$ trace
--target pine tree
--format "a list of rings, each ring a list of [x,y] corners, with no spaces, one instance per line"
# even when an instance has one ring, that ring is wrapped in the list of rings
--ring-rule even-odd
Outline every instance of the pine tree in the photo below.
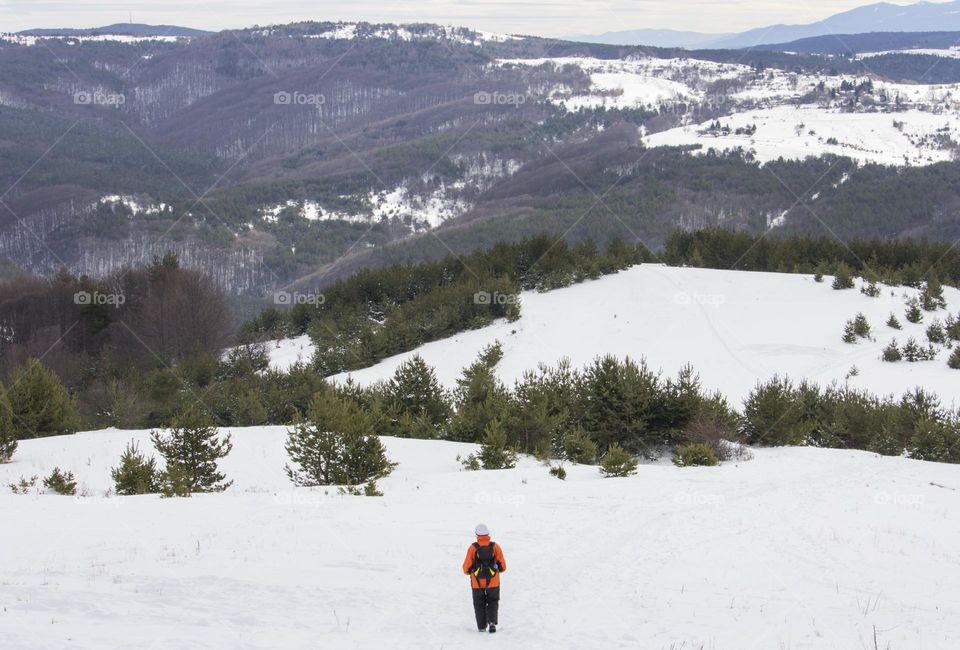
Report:
[[[946,331],[939,320],[935,320],[927,327],[926,334],[929,343],[933,344],[942,345],[946,344],[947,338]]]
[[[911,337],[902,349],[902,354],[904,359],[909,362],[916,362],[922,360],[924,352],[917,343],[915,339]]]
[[[744,414],[742,426],[742,433],[751,444],[772,445],[799,445],[807,442],[816,423],[809,417],[801,388],[796,388],[789,379],[775,377],[766,383],[759,384],[749,395],[744,405]]]
[[[131,441],[127,446],[120,460],[119,466],[111,469],[111,474],[115,487],[115,492],[119,495],[139,495],[156,493],[160,491],[160,474],[156,467],[156,462],[154,458],[147,459],[139,450],[137,443]]]
[[[151,432],[151,440],[158,451],[166,460],[165,478],[176,478],[183,481],[184,486],[189,493],[208,492],[217,492],[225,490],[232,482],[225,482],[225,476],[218,471],[218,461],[228,455],[232,449],[232,443],[228,434],[222,440],[211,419],[196,406],[181,412],[175,419],[168,436],[164,436],[158,431]]]
[[[59,495],[68,496],[76,495],[77,483],[73,474],[71,471],[64,472],[58,467],[56,467],[49,476],[43,480],[44,487]]]
[[[285,447],[291,462],[286,468],[287,473],[293,483],[300,486],[343,485],[358,486],[388,475],[395,465],[389,461],[381,441],[374,433],[370,418],[356,403],[339,397],[330,389],[316,395],[309,405],[306,419],[300,419],[289,432]]]
[[[854,288],[855,284],[852,271],[848,265],[844,263],[840,263],[837,268],[832,286],[833,290],[844,290]]]
[[[0,383],[0,464],[8,462],[11,460],[17,448],[18,444],[13,424],[13,413],[5,390]]]
[[[863,313],[858,313],[853,322],[853,329],[856,336],[860,338],[869,338],[871,333],[871,328],[867,319]]]
[[[847,321],[844,326],[843,334],[842,338],[843,342],[848,344],[852,344],[856,343],[857,339],[857,335],[855,330],[855,326],[853,321]]]
[[[928,279],[921,295],[921,305],[925,311],[933,311],[946,308],[946,302],[941,283],[935,275],[931,275]]]
[[[548,386],[540,381],[536,376],[529,373],[516,385],[508,419],[508,428],[514,435],[510,441],[528,453],[532,453],[541,458],[549,456],[560,436],[568,417],[568,410],[562,405],[556,403]]]
[[[457,387],[454,392],[456,412],[449,424],[450,436],[455,440],[466,442],[480,442],[488,425],[495,419],[505,420],[510,404],[510,395],[496,376],[494,370],[502,355],[502,348],[498,342],[482,350],[477,360],[463,371],[462,375],[457,381]]]
[[[633,449],[644,450],[651,449],[664,442],[663,431],[652,431],[649,425],[660,397],[660,387],[658,377],[649,370],[645,363],[637,364],[628,359],[621,362],[611,355],[596,360],[583,373],[578,384],[579,421],[602,450],[614,443],[624,444]]]
[[[875,281],[871,281],[861,289],[861,293],[870,297],[877,298],[880,294],[880,289]]]
[[[882,360],[886,362],[896,362],[901,361],[903,357],[895,339],[883,349]]]
[[[600,471],[607,477],[624,477],[632,475],[636,470],[638,466],[638,462],[637,458],[625,450],[618,444],[613,444],[604,455],[601,461]]]
[[[516,465],[517,459],[516,453],[508,448],[507,434],[498,420],[493,420],[486,428],[478,457],[484,469],[489,470],[507,469],[512,468]]]
[[[589,435],[581,426],[577,425],[576,427],[565,434],[563,438],[563,446],[564,456],[569,462],[580,464],[595,464],[597,457],[597,444],[591,439]]]
[[[911,323],[917,324],[923,321],[923,314],[920,308],[919,302],[914,298],[908,302],[908,307],[906,313],[906,319]]]
[[[953,350],[948,360],[948,366],[952,369],[960,369],[960,347],[958,347]]]
[[[947,337],[952,341],[956,341],[960,342],[960,319],[955,319],[952,315],[948,315],[945,321],[945,328]]]
[[[38,359],[30,358],[26,364],[13,372],[8,385],[7,396],[12,409],[13,421],[13,430],[17,439],[34,438],[75,433],[80,427],[80,419],[73,401],[66,389],[55,374],[44,367]]]
[[[897,330],[902,330],[902,325],[893,313],[891,313],[889,318],[887,322],[887,326]]]
[[[399,366],[385,388],[385,396],[388,408],[396,414],[396,423],[404,413],[409,413],[412,419],[424,418],[431,423],[434,430],[434,436],[438,438],[450,415],[450,406],[445,393],[436,376],[434,369],[427,365],[420,355],[416,355]],[[397,426],[396,435],[409,438],[409,431],[402,431]]]

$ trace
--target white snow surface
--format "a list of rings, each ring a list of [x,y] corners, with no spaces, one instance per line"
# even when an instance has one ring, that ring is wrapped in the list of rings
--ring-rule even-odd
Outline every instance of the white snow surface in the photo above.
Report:
[[[439,381],[451,389],[462,372],[485,346],[501,341],[504,355],[495,371],[508,386],[541,363],[553,365],[566,356],[577,369],[606,354],[646,360],[650,367],[672,377],[688,362],[700,374],[705,388],[722,392],[737,408],[758,382],[785,375],[796,381],[807,379],[824,386],[837,381],[881,395],[900,395],[920,385],[940,396],[945,406],[960,405],[960,374],[945,363],[950,351],[942,350],[935,361],[890,363],[881,361],[882,349],[895,337],[901,346],[911,337],[926,345],[925,328],[933,321],[960,312],[960,290],[945,288],[949,312],[926,313],[923,324],[910,324],[904,316],[908,297],[920,295],[917,290],[901,287],[883,287],[879,298],[869,298],[857,289],[834,291],[829,277],[819,284],[809,275],[679,268],[647,263],[594,281],[544,293],[524,292],[521,296],[521,318],[513,323],[502,321],[481,329],[464,332],[387,359],[372,367],[333,377],[340,382],[350,375],[362,386],[391,377],[399,364],[417,354],[436,370]],[[841,339],[844,323],[861,312],[869,319],[875,340],[846,345]],[[902,324],[903,331],[895,331],[884,324],[893,312]],[[274,355],[275,368],[291,363],[290,352]],[[307,348],[299,347],[298,354],[308,358]],[[854,366],[859,374],[847,378]]]
[[[59,466],[74,471],[86,497],[0,492],[5,534],[0,535],[0,633],[3,647],[20,650],[130,648],[201,649],[400,648],[616,648],[803,649],[872,648],[875,632],[879,647],[949,650],[960,643],[960,514],[956,509],[960,466],[877,456],[867,452],[803,448],[753,449],[753,459],[712,468],[677,468],[667,463],[642,464],[634,477],[604,480],[592,466],[568,466],[567,481],[558,481],[533,459],[523,458],[513,470],[461,472],[455,456],[472,451],[468,444],[383,438],[390,457],[400,465],[381,484],[382,498],[339,496],[334,488],[292,488],[283,471],[285,427],[230,429],[235,447],[220,467],[235,483],[227,492],[180,499],[111,496],[109,472],[131,438],[151,453],[148,432],[109,430],[23,442],[12,463],[0,466],[3,484]],[[476,633],[467,581],[460,568],[475,523],[486,522],[505,555],[499,632],[494,638]]]
[[[286,370],[298,363],[306,364],[310,362],[315,350],[315,347],[307,334],[292,338],[270,341],[265,344],[270,361],[271,368],[282,370]]]
[[[799,73],[770,69],[758,72],[745,65],[681,58],[632,57],[609,60],[583,56],[497,60],[499,66],[551,66],[556,69],[577,68],[590,78],[588,88],[560,86],[530,89],[531,95],[573,112],[584,108],[643,109],[675,116],[679,126],[650,136],[643,131],[648,146],[697,144],[721,150],[742,148],[763,163],[776,158],[799,159],[828,153],[850,157],[859,161],[898,166],[923,165],[954,159],[960,140],[960,84],[892,83],[873,76],[849,77]],[[755,135],[716,135],[706,129],[715,119],[734,130],[754,124],[759,128]],[[851,89],[869,79],[873,91],[864,90],[851,105]],[[699,124],[694,122],[705,108],[709,114],[723,113]],[[960,50],[942,50],[943,56],[960,56]],[[799,123],[805,126],[799,136],[794,130]]]
[[[181,39],[189,40],[189,37],[154,35],[136,36],[132,35],[108,34],[70,35],[69,36],[53,35],[36,36],[12,33],[0,33],[0,40],[24,46],[34,46],[39,42],[46,40],[62,40],[71,43],[100,42],[110,42],[128,44],[137,44],[147,42],[176,42]]]
[[[919,166],[952,160],[955,154],[951,143],[940,136],[949,136],[954,142],[960,138],[960,116],[954,113],[939,114],[915,109],[897,113],[851,113],[811,106],[782,106],[751,110],[699,124],[683,126],[644,136],[644,142],[648,147],[664,146],[701,145],[700,151],[741,149],[752,154],[760,163],[782,158],[797,159],[828,154],[848,157],[866,163]],[[709,125],[715,121],[730,129],[728,134],[709,131]],[[736,130],[756,126],[756,132],[736,134]]]

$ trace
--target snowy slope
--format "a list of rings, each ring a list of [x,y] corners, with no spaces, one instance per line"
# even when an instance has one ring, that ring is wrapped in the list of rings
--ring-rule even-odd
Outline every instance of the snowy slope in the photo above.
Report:
[[[530,92],[573,113],[583,108],[642,109],[676,117],[680,126],[645,137],[647,146],[700,145],[724,150],[743,148],[763,163],[779,157],[802,158],[827,154],[847,156],[860,161],[899,166],[924,165],[953,159],[960,136],[960,84],[923,84],[893,83],[877,78],[870,79],[873,86],[852,103],[849,90],[867,78],[790,72],[771,69],[758,73],[746,65],[685,58],[630,57],[619,61],[582,57],[498,59],[497,66],[579,68],[590,80],[589,88],[558,87]],[[707,130],[714,119],[731,128],[731,134],[719,136]],[[735,129],[757,125],[757,134],[737,135]],[[955,58],[956,50],[928,51]],[[702,111],[711,119],[695,118]],[[796,128],[800,123],[805,126],[798,135]]]
[[[508,385],[542,362],[550,365],[567,356],[577,368],[604,354],[646,358],[651,367],[672,375],[689,362],[700,374],[706,388],[720,390],[738,405],[757,382],[779,374],[824,384],[844,380],[854,365],[860,374],[849,379],[850,384],[880,394],[900,394],[919,385],[940,395],[945,404],[960,403],[960,373],[947,367],[945,350],[936,361],[909,364],[881,362],[881,350],[895,337],[902,345],[910,336],[925,344],[925,329],[935,316],[928,314],[923,324],[913,325],[905,320],[906,296],[917,296],[917,290],[885,287],[880,298],[870,298],[855,290],[833,291],[829,279],[817,284],[811,276],[642,265],[595,281],[545,293],[525,292],[522,296],[522,317],[515,323],[502,322],[425,345],[415,351],[393,357],[373,367],[350,373],[361,385],[390,377],[399,363],[418,353],[437,370],[439,379],[451,388],[462,369],[471,363],[483,347],[499,340],[505,354],[496,371]],[[871,323],[876,340],[852,345],[841,342],[843,324],[862,311]],[[951,314],[960,313],[960,291],[948,288],[946,294]],[[900,333],[884,325],[892,311],[905,327]],[[275,365],[281,367],[292,355],[275,356]],[[940,311],[936,317],[942,321],[948,312]]]
[[[72,469],[91,494],[81,498],[0,493],[5,535],[0,535],[0,633],[5,648],[297,649],[302,648],[519,648],[708,648],[712,650],[872,648],[875,629],[879,647],[946,650],[960,645],[960,519],[956,507],[960,468],[859,452],[802,448],[754,450],[753,460],[710,468],[679,469],[667,464],[642,465],[636,477],[602,480],[594,467],[572,466],[564,483],[528,458],[512,471],[460,473],[454,457],[470,448],[457,443],[384,439],[397,470],[382,483],[384,498],[338,497],[333,490],[291,488],[283,475],[283,428],[233,429],[235,450],[222,466],[237,484],[224,494],[178,499],[104,497],[108,469],[131,436],[145,439],[145,433],[111,430],[22,443],[13,463],[0,466],[2,483],[59,466]],[[459,567],[477,521],[487,522],[505,553],[500,633],[494,638],[475,632],[468,587]]]
[[[701,145],[701,153],[711,148],[721,150],[741,148],[763,163],[783,157],[787,159],[832,154],[861,161],[890,165],[921,166],[954,159],[954,151],[940,142],[938,134],[960,139],[960,115],[955,113],[937,114],[925,111],[912,110],[896,113],[849,113],[809,106],[785,106],[748,111],[717,119],[722,127],[729,127],[729,133],[719,133],[709,130],[709,122],[679,127],[647,136],[644,143],[651,147],[662,146]],[[757,127],[754,133],[735,133],[751,126]]]

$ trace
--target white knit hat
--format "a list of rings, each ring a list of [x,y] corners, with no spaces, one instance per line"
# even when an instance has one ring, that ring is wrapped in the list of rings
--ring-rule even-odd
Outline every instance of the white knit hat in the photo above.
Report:
[[[488,536],[489,532],[488,528],[485,524],[481,523],[475,527],[475,535],[480,536]]]

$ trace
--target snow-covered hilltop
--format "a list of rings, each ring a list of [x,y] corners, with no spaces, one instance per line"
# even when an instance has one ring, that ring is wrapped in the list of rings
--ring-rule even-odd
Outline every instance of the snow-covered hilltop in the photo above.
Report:
[[[796,380],[807,379],[822,385],[843,381],[879,395],[901,394],[920,385],[941,397],[945,405],[960,405],[960,384],[946,362],[947,350],[935,361],[890,363],[881,361],[883,348],[895,337],[902,346],[911,337],[925,344],[928,324],[960,311],[960,290],[946,288],[948,311],[927,315],[923,323],[911,324],[903,317],[909,300],[919,292],[905,287],[883,287],[880,297],[871,298],[856,290],[836,291],[806,275],[728,271],[644,265],[594,281],[545,293],[525,292],[521,295],[522,317],[515,323],[504,322],[424,345],[416,350],[386,360],[375,366],[347,374],[363,385],[391,377],[401,363],[417,353],[435,369],[442,384],[452,388],[460,374],[484,347],[500,340],[505,354],[495,370],[508,385],[543,363],[551,365],[566,357],[578,368],[605,354],[646,360],[650,366],[672,376],[686,364],[692,364],[708,389],[721,391],[737,406],[759,381],[785,374]],[[305,336],[269,346],[274,368],[288,367],[297,361],[309,362],[313,350]],[[861,311],[872,325],[873,339],[850,344],[842,343],[843,324]],[[903,331],[884,325],[892,312],[902,322]]]

